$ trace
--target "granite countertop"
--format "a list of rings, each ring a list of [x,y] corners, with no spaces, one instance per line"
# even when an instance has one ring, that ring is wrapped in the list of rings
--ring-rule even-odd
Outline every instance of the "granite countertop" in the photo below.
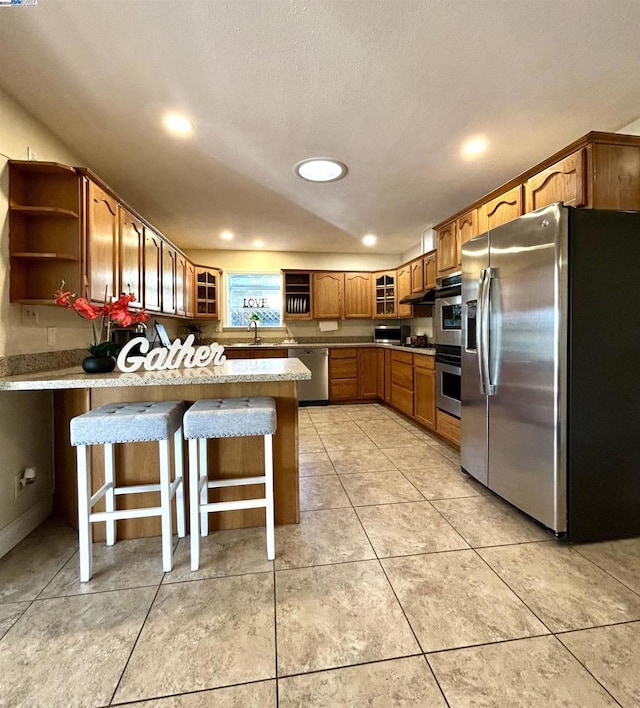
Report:
[[[162,385],[205,384],[219,384],[253,382],[271,382],[309,380],[312,372],[297,359],[274,358],[272,359],[248,359],[230,360],[221,365],[200,368],[128,373],[117,372],[91,375],[85,373],[80,366],[69,368],[0,378],[0,390],[44,390],[124,387]]]
[[[236,344],[224,344],[220,342],[224,346],[230,350],[239,349],[266,349],[270,348],[283,349],[299,349],[322,348],[353,348],[368,347],[388,349],[430,355],[435,355],[435,347],[429,347],[424,348],[370,342],[345,342],[336,343],[330,342],[298,343],[275,343],[271,342],[255,345],[246,343]]]

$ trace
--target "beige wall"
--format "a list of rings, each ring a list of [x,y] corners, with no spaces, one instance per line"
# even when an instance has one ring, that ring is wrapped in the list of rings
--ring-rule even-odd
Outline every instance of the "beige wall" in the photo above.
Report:
[[[47,307],[35,308],[38,314],[39,324],[32,327],[22,326],[21,305],[9,303],[9,245],[8,222],[8,159],[27,159],[27,148],[34,150],[39,160],[60,162],[73,165],[82,164],[79,158],[7,94],[0,89],[0,245],[0,356],[84,347],[90,335],[88,325],[72,313]],[[56,328],[56,345],[47,347],[47,326]]]
[[[47,326],[60,327],[56,331],[59,350],[86,345],[88,333],[86,323],[69,318],[73,314],[44,307],[37,308],[41,324],[36,327],[22,326],[20,305],[9,304],[8,159],[27,159],[27,146],[35,151],[39,160],[57,161],[69,164],[80,164],[78,158],[40,123],[0,89],[0,356],[11,354],[47,351]],[[53,480],[51,430],[51,394],[47,392],[0,392],[0,532],[37,505],[47,503],[51,498]],[[26,488],[15,498],[15,479],[27,466],[37,466],[37,478],[34,484]]]

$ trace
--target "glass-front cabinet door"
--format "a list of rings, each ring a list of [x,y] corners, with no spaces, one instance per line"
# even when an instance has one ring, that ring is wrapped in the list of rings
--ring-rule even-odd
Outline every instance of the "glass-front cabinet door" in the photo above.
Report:
[[[397,292],[396,287],[397,275],[396,271],[383,271],[374,274],[374,317],[380,319],[397,318]]]

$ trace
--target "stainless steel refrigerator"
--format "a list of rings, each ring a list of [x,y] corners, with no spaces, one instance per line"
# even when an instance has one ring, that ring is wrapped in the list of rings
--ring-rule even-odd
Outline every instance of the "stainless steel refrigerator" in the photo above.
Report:
[[[640,283],[640,212],[578,210],[554,204],[514,220],[462,245],[462,349],[461,464],[463,469],[506,500],[561,536],[566,533],[573,542],[640,535],[640,321],[638,302]]]

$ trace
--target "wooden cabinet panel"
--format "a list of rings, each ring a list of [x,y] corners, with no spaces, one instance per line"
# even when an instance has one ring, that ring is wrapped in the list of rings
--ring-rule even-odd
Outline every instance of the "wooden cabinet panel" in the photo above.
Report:
[[[407,318],[411,317],[413,313],[413,309],[411,304],[400,304],[400,300],[407,296],[411,295],[412,291],[411,284],[411,266],[408,264],[398,269],[397,274],[398,318]]]
[[[435,387],[434,357],[430,357],[425,355],[416,355],[414,371],[414,409],[416,421],[431,429],[435,429],[436,422]]]
[[[392,399],[391,374],[391,358],[392,350],[384,350],[384,358],[385,366],[384,373],[385,379],[384,394],[384,398],[385,402],[390,404]]]
[[[292,271],[283,271],[284,285],[284,300],[283,315],[284,319],[295,319],[310,320],[312,317],[312,301],[311,290],[312,276],[310,272]]]
[[[457,256],[457,263],[458,267],[461,267],[461,253],[462,245],[478,235],[477,210],[473,209],[460,217],[456,221],[456,226],[458,234],[457,243],[457,247],[458,251]]]
[[[484,233],[489,230],[512,220],[523,214],[523,188],[521,184],[500,196],[482,205],[478,210],[478,233]]]
[[[377,356],[378,351],[374,348],[358,348],[357,354],[358,392],[359,399],[375,399],[377,396],[377,365],[378,361]]]
[[[176,270],[177,252],[167,243],[163,241],[162,246],[162,276],[161,280],[162,286],[162,312],[168,314],[176,314]]]
[[[186,316],[186,298],[187,294],[186,290],[187,268],[187,259],[181,254],[176,252],[175,257],[176,270],[175,281],[175,292],[176,314],[180,316]]]
[[[358,398],[358,382],[356,378],[351,379],[330,380],[330,401],[341,400],[354,400]]]
[[[357,348],[353,347],[341,347],[339,348],[334,348],[330,350],[330,358],[334,360],[337,359],[346,359],[353,358],[357,357]]]
[[[144,298],[143,281],[144,226],[141,221],[124,208],[119,205],[119,267],[118,292],[133,292],[137,299],[130,304],[142,307]]]
[[[383,271],[373,273],[373,296],[374,300],[373,313],[374,318],[380,318],[384,319],[397,317],[397,271]]]
[[[239,348],[237,349],[231,349],[227,348],[224,353],[227,359],[231,360],[242,359],[249,359],[254,358],[253,353],[251,350]]]
[[[437,231],[437,274],[440,276],[449,274],[455,272],[458,268],[458,254],[459,250],[458,241],[458,232],[456,222],[451,222]]]
[[[634,210],[640,210],[640,146],[595,144],[591,146],[592,154],[591,178],[593,187],[591,196],[587,198],[586,206],[597,209]]]
[[[270,349],[264,349],[254,350],[254,358],[288,358],[288,353],[287,349],[268,348]]]
[[[371,284],[371,273],[365,272],[348,272],[344,274],[345,285],[344,288],[345,293],[344,314],[345,318],[372,318]]]
[[[357,348],[337,348],[329,350],[329,390],[330,400],[354,400],[358,398]]]
[[[357,370],[357,356],[355,355],[350,358],[331,358],[331,378],[336,379],[357,378],[358,373]]]
[[[410,365],[413,365],[414,359],[414,355],[411,351],[406,351],[390,350],[391,360],[398,363],[402,363]]]
[[[420,293],[425,289],[424,284],[424,266],[423,259],[421,258],[411,262],[410,266],[411,270],[411,287],[412,293]]]
[[[413,369],[412,365],[397,361],[392,358],[392,385],[398,385],[413,391]]]
[[[414,400],[413,402],[414,395],[412,389],[411,391],[392,383],[391,398],[391,405],[398,410],[404,413],[408,416],[413,417],[414,415]]]
[[[189,261],[186,262],[185,300],[186,317],[190,318],[194,317],[195,311],[195,266]]]
[[[161,308],[162,250],[162,241],[158,234],[145,226],[144,231],[144,304],[146,310],[153,312],[159,312]]]
[[[586,150],[583,148],[527,180],[525,184],[526,213],[556,202],[561,201],[568,205],[576,207],[584,206],[586,202]]]
[[[423,256],[423,257],[424,290],[436,288],[437,265],[437,251],[434,250]]]
[[[118,221],[118,205],[116,200],[92,181],[88,179],[87,206],[87,275],[90,299],[97,302],[104,302],[117,295],[117,285],[116,281],[117,267]]]
[[[385,400],[385,351],[377,348],[376,353],[377,363],[376,361],[377,373],[377,398],[381,400]]]
[[[340,272],[317,272],[313,274],[313,310],[315,319],[342,319],[344,316],[344,273]]]

